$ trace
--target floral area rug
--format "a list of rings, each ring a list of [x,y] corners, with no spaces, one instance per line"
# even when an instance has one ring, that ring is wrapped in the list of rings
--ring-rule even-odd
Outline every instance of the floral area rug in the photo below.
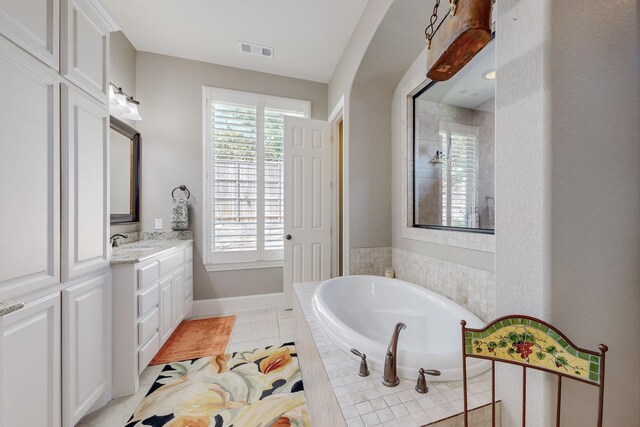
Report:
[[[280,345],[223,355],[193,359],[167,364],[125,427],[161,426],[174,427],[309,427],[310,423],[305,400],[303,385],[294,342]]]

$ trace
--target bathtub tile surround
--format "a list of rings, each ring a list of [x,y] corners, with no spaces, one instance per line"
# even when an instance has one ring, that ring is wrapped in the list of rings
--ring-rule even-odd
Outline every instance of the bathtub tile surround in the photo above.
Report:
[[[322,330],[312,308],[312,297],[318,283],[294,284],[295,291],[314,342],[336,398],[348,426],[391,426],[414,427],[425,425],[459,414],[463,408],[462,381],[446,382],[429,382],[430,390],[428,394],[419,394],[414,390],[415,380],[400,380],[398,387],[390,388],[381,385],[382,373],[373,369],[368,377],[358,376],[359,361],[339,349]],[[469,379],[469,403],[471,408],[477,408],[490,402],[490,376],[488,372]],[[303,363],[303,378],[305,368]]]
[[[466,308],[485,321],[495,318],[495,277],[494,273],[396,248],[392,249],[392,262],[398,279],[413,283],[434,291],[451,299]]]
[[[350,274],[365,275],[371,275],[384,276],[385,268],[392,266],[392,247],[379,247],[377,248],[355,248],[350,250]]]
[[[350,274],[355,275],[371,275],[384,276],[385,268],[391,266],[395,269],[396,278],[427,288],[447,297],[468,309],[483,320],[488,321],[495,318],[495,274],[491,272],[397,248],[385,247],[377,248],[356,248],[351,250],[351,261]],[[467,233],[467,242],[480,242],[483,240],[475,238],[480,235],[473,233]],[[442,231],[450,234],[459,235],[465,233],[448,232]]]
[[[422,368],[439,370],[441,374],[438,378],[428,378],[436,381],[458,381],[462,379],[460,332],[460,319],[465,319],[470,328],[482,328],[486,323],[458,304],[432,291],[400,280],[373,276],[353,275],[331,279],[321,283],[315,290],[312,303],[314,313],[325,333],[342,351],[349,353],[354,348],[366,354],[369,367],[381,371],[385,368],[385,356],[390,345],[392,353],[396,354],[396,338],[399,344],[397,357],[393,357],[390,363],[395,366],[397,374],[402,378],[416,380],[418,371]],[[467,375],[472,377],[487,371],[490,367],[490,362],[474,359],[467,362]],[[390,383],[397,379],[392,375],[384,380]],[[343,301],[350,302],[346,306]]]

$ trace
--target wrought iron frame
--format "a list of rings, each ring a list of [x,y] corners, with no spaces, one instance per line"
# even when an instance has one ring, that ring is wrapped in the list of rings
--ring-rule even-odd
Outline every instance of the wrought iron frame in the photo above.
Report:
[[[492,417],[492,427],[496,426],[495,391],[495,362],[522,366],[523,370],[522,376],[523,380],[522,405],[522,427],[526,426],[526,392],[527,368],[546,372],[558,376],[556,411],[556,427],[560,427],[562,381],[564,377],[595,386],[599,388],[598,409],[597,427],[602,427],[603,419],[604,386],[605,376],[605,354],[608,350],[607,346],[603,344],[598,345],[599,352],[578,347],[557,328],[544,321],[534,317],[523,315],[509,315],[498,318],[479,329],[467,328],[465,319],[461,321],[462,331],[463,386],[464,396],[464,427],[468,427],[468,407],[467,363],[467,358],[491,360],[491,395]],[[509,319],[525,319],[539,323],[554,331],[573,348],[577,351],[600,357],[599,372],[599,382],[580,378],[526,363],[501,359],[495,357],[466,353],[465,332],[483,332],[500,322]]]

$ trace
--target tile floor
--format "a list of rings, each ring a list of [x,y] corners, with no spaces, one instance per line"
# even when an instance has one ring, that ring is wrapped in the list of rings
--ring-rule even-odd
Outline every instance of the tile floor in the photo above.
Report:
[[[292,332],[292,311],[288,311],[273,309],[264,309],[236,313],[237,317],[235,322],[227,352],[252,349],[280,343],[293,341]],[[124,426],[133,412],[144,397],[161,371],[164,365],[148,366],[140,376],[140,387],[138,392],[134,395],[112,400],[107,406],[83,418],[77,425],[84,427],[115,427]],[[213,316],[199,316],[194,318],[204,318]]]

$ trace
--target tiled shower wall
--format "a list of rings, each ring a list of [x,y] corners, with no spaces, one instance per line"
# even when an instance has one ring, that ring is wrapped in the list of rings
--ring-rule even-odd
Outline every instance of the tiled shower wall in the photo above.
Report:
[[[495,273],[396,248],[383,247],[381,248],[359,248],[351,250],[351,274],[358,274],[383,275],[386,267],[393,266],[397,278],[427,288],[447,297],[465,307],[483,320],[487,321],[495,318]]]

